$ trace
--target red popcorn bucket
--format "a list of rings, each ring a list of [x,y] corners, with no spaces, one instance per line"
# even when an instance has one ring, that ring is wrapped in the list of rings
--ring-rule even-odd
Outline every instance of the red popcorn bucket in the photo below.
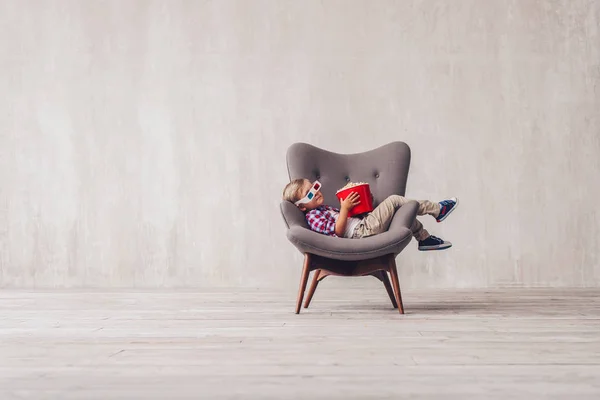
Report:
[[[360,204],[352,208],[349,212],[348,216],[350,217],[373,211],[373,205],[372,201],[370,188],[368,182],[363,184],[359,184],[355,186],[340,190],[336,194],[337,198],[341,201],[345,199],[352,193],[358,193],[359,195]]]

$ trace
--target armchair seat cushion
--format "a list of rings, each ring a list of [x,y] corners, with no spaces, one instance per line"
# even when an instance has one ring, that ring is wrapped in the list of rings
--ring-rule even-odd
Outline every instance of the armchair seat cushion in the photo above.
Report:
[[[332,259],[344,261],[355,261],[366,260],[390,254],[399,254],[411,240],[412,234],[410,228],[416,216],[419,204],[415,201],[411,201],[400,208],[396,213],[389,228],[386,232],[366,238],[356,239],[333,237],[312,231],[307,225],[302,212],[290,202],[282,202],[281,211],[288,225],[287,238],[301,253],[308,253]]]

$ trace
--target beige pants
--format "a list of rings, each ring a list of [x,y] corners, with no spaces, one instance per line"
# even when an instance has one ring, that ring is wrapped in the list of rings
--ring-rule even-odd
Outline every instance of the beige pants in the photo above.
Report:
[[[411,200],[398,195],[392,195],[387,198],[370,213],[366,215],[356,227],[352,238],[361,238],[371,236],[387,231],[396,211],[403,205]],[[435,203],[428,200],[418,201],[419,204],[418,215],[430,215],[436,218],[439,215],[440,207],[439,203]],[[416,218],[411,228],[411,230],[416,240],[420,241],[425,239],[430,236],[419,221]]]

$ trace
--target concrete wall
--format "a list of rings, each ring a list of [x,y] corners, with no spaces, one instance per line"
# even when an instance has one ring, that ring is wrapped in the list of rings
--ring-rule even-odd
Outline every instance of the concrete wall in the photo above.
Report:
[[[282,187],[286,184],[285,149],[298,140],[340,152],[361,152],[398,139],[408,142],[414,151],[408,197],[437,199],[458,195],[463,204],[443,225],[424,219],[431,232],[455,243],[451,250],[434,254],[418,253],[414,241],[398,260],[403,287],[463,287],[511,285],[599,286],[600,274],[600,1],[504,1],[36,1],[0,0],[0,287],[66,287],[275,286],[296,286],[302,259],[286,240],[278,209]]]

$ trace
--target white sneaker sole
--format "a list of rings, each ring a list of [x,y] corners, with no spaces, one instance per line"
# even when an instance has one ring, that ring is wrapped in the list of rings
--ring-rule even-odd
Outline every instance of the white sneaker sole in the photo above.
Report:
[[[438,245],[428,246],[419,246],[418,249],[420,251],[424,251],[441,250],[446,249],[452,247],[452,243],[450,242],[445,242],[443,243]]]
[[[455,203],[454,207],[439,220],[436,222],[440,223],[444,221],[458,206],[459,204],[459,199],[455,197],[451,198],[447,200],[454,200],[455,202]]]

